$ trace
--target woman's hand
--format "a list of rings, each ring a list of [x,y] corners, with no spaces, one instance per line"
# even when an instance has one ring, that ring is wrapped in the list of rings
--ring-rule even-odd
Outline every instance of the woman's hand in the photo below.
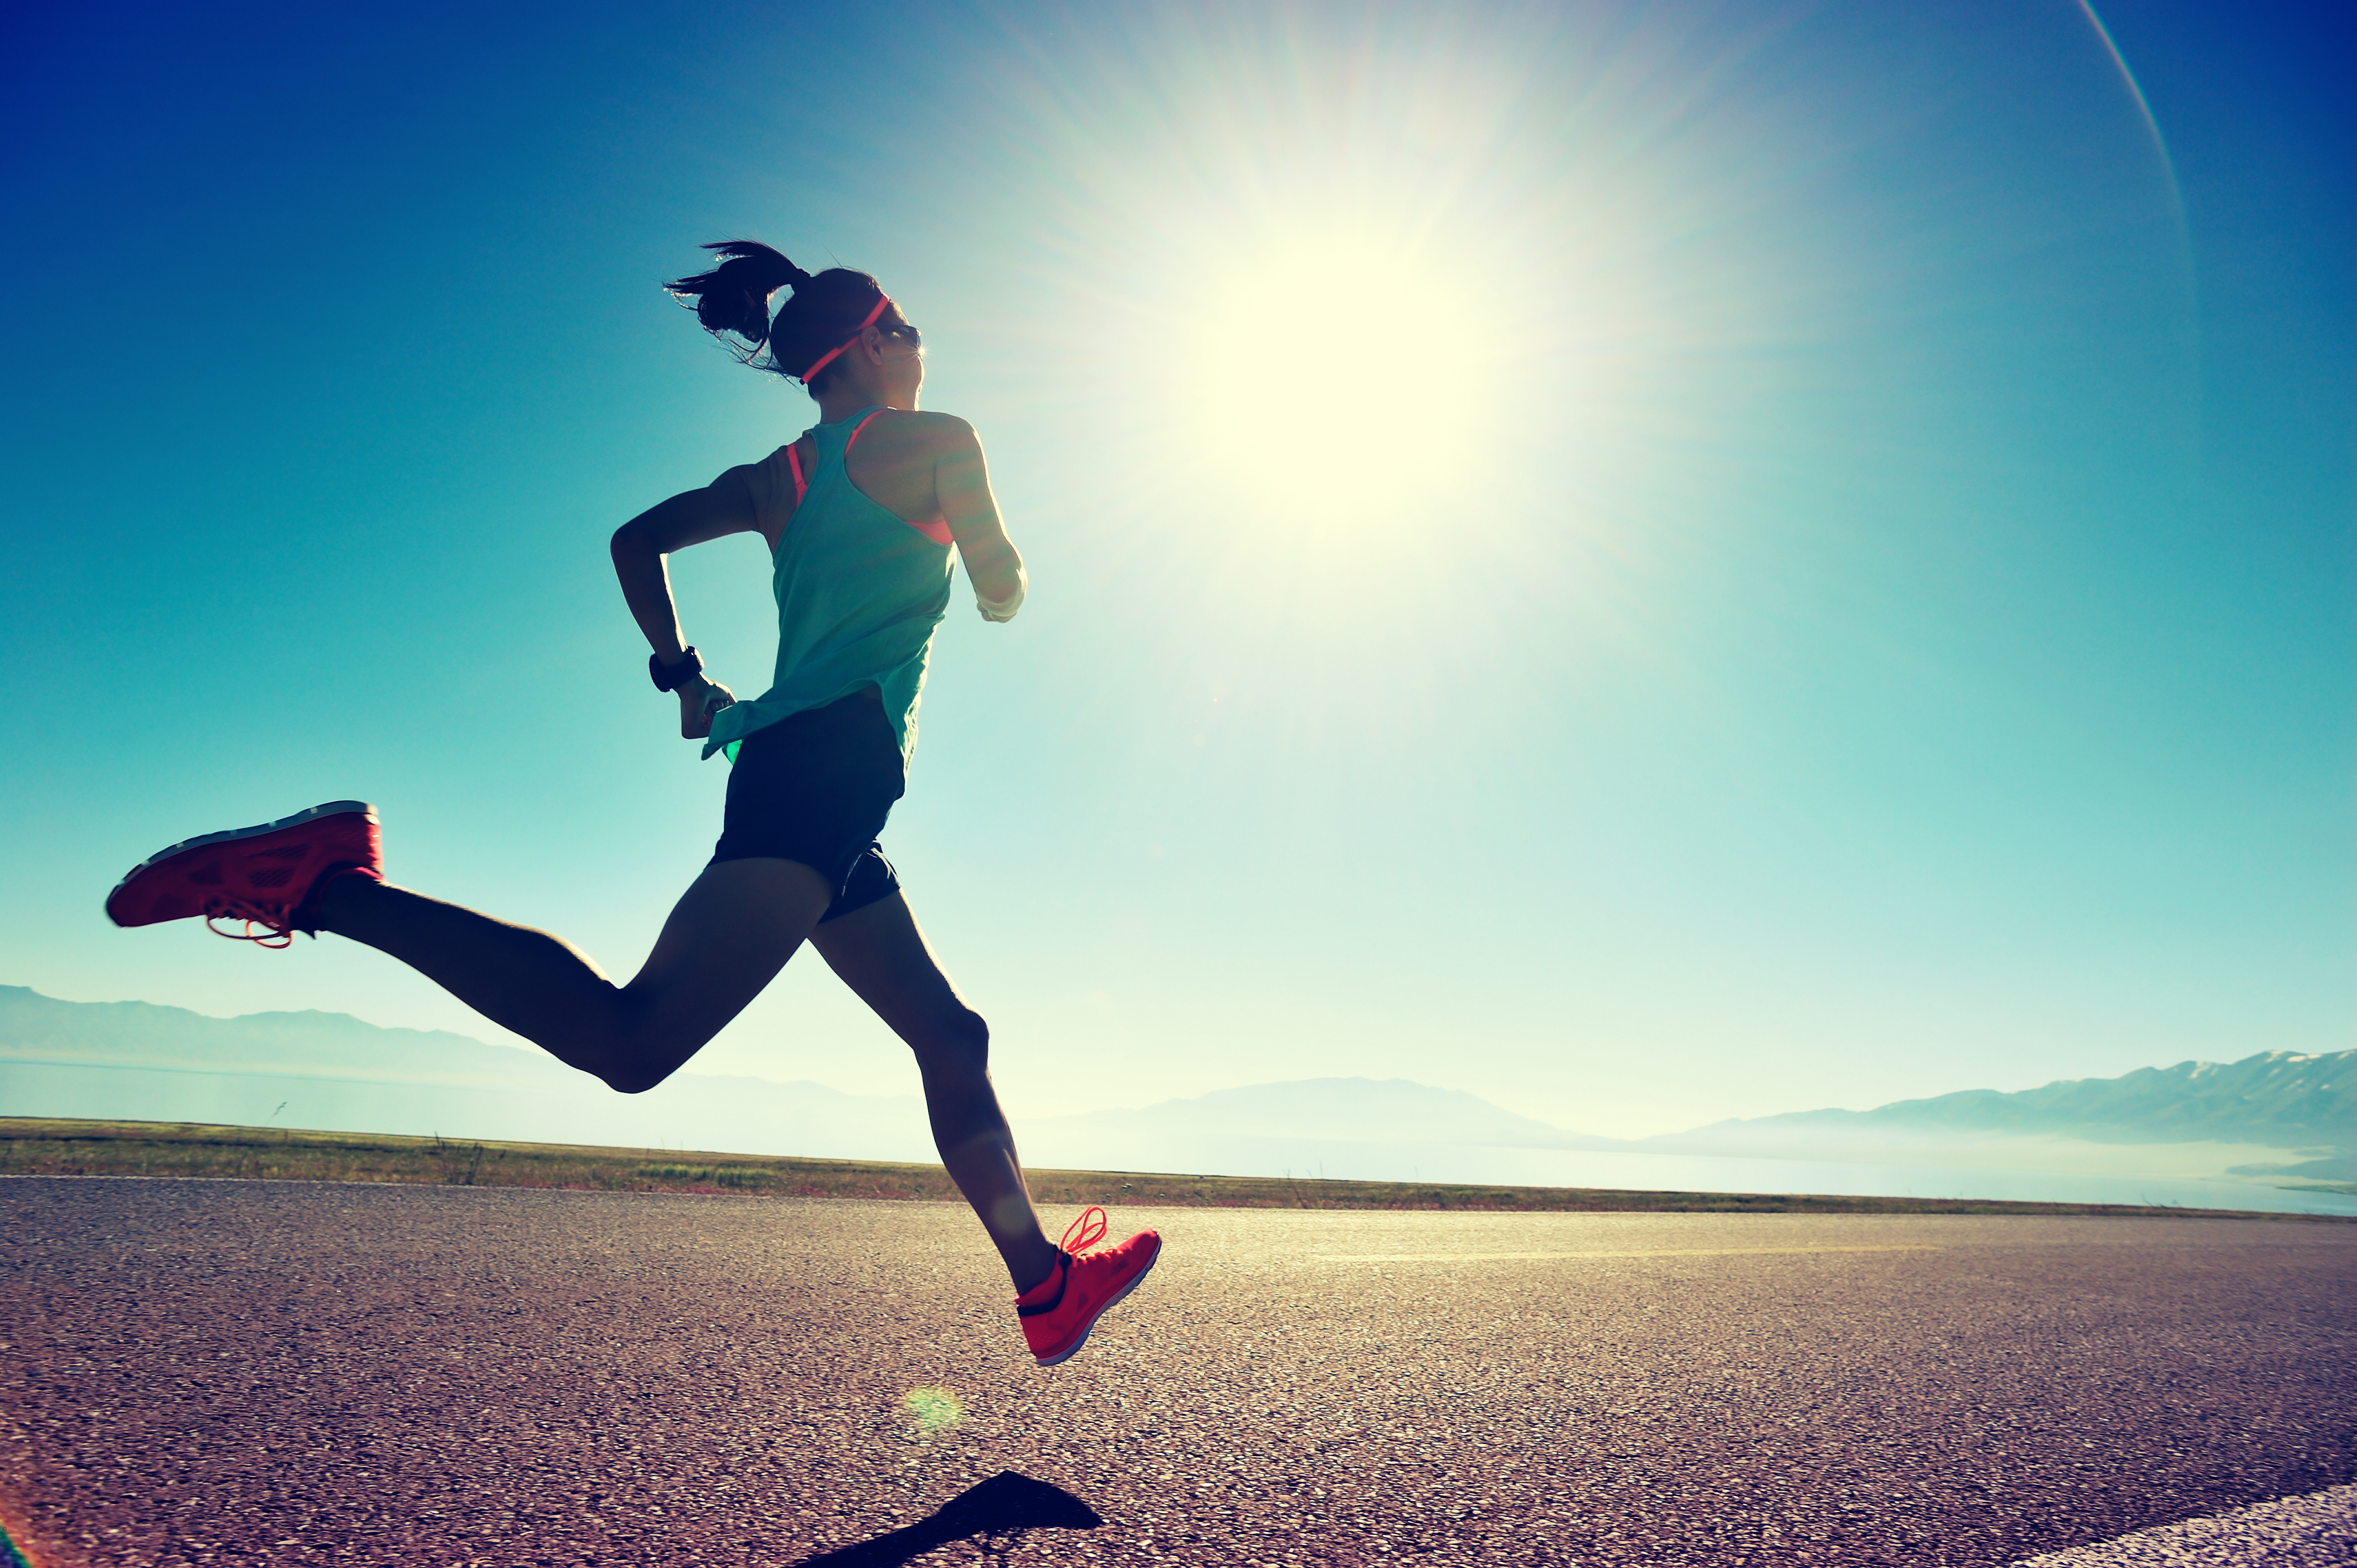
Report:
[[[714,714],[736,702],[733,693],[725,686],[698,674],[676,689],[680,703],[681,734],[683,739],[703,739],[709,736]]]
[[[985,596],[978,586],[976,592],[977,607],[985,621],[1002,623],[1013,620],[1025,596],[1027,584],[1019,561],[1015,565],[1011,588],[1002,590],[1001,597]]]

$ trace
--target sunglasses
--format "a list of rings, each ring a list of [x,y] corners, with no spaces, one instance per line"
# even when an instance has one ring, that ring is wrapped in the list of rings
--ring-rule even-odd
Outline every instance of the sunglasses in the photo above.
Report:
[[[846,339],[823,355],[797,378],[807,385],[813,377],[857,341],[870,326],[877,327],[881,332],[892,336],[905,336],[919,356],[922,355],[922,339],[916,328],[906,324],[880,325],[880,318],[891,303],[889,296],[879,294],[877,302]]]

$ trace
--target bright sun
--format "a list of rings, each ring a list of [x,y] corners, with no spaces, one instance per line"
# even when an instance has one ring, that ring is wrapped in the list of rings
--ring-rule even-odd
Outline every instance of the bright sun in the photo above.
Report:
[[[1166,350],[1195,456],[1240,506],[1275,511],[1307,524],[1347,528],[1413,506],[1471,456],[1469,439],[1486,389],[1480,383],[1485,333],[1495,329],[1465,285],[1399,242],[1351,231],[1300,235],[1229,252],[1229,270],[1211,278],[1177,316]]]

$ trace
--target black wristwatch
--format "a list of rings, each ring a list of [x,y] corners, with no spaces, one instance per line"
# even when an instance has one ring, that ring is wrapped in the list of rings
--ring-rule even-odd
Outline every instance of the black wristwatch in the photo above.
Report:
[[[691,646],[685,650],[683,657],[678,662],[666,666],[659,655],[651,653],[649,662],[650,675],[657,690],[665,693],[673,692],[700,673],[704,667],[696,650]]]

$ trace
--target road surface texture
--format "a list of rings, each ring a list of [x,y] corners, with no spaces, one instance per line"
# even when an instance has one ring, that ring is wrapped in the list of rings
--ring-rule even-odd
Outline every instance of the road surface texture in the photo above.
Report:
[[[0,1519],[36,1566],[218,1563],[581,1564],[1209,1563],[1999,1564],[2350,1481],[2357,1472],[2357,1226],[2191,1219],[1115,1210],[1115,1233],[1153,1223],[1168,1239],[1161,1268],[1069,1365],[1039,1370],[1024,1355],[1004,1278],[963,1210],[927,1204],[170,1179],[0,1178]]]

